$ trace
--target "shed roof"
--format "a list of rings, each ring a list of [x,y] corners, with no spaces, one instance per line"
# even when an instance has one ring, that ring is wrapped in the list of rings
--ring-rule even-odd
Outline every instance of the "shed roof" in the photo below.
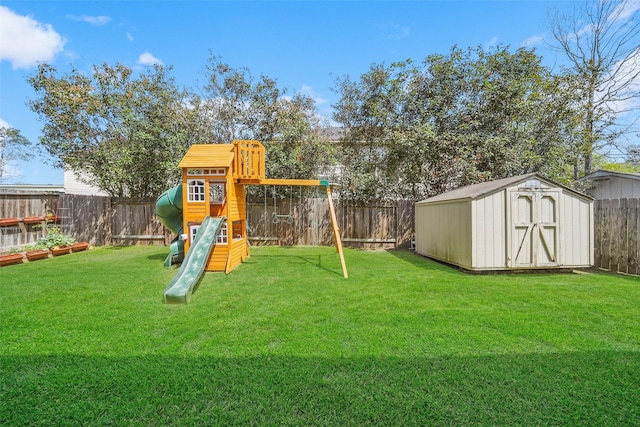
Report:
[[[589,196],[578,192],[570,188],[554,182],[537,173],[528,174],[505,178],[471,185],[463,187],[417,202],[416,205],[435,203],[459,200],[470,200],[494,193],[503,189],[534,178],[542,181],[549,185],[556,187],[561,187],[566,190],[579,196],[588,199],[593,199]]]
[[[189,149],[177,167],[183,168],[190,167],[228,167],[232,164],[234,157],[234,144],[194,144]]]
[[[582,181],[600,178],[604,178],[612,176],[636,180],[640,180],[640,173],[632,173],[612,171],[602,170],[598,170],[579,179],[578,181]]]

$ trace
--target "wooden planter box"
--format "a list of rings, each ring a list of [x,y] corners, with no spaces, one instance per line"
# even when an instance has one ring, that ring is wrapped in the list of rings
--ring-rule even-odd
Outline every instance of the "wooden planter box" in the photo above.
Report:
[[[28,260],[31,261],[48,258],[49,256],[49,250],[45,249],[42,249],[38,250],[34,250],[25,252],[25,254]]]
[[[27,217],[23,218],[23,222],[26,224],[38,224],[42,222],[43,221],[43,217],[35,216],[31,216],[33,217]]]
[[[62,246],[58,247],[50,248],[51,252],[53,256],[58,256],[68,254],[71,252],[71,246]]]
[[[89,245],[88,242],[77,242],[71,246],[72,250],[73,253],[83,251],[87,249]]]
[[[0,267],[8,265],[23,263],[23,254],[19,253],[15,253],[13,254],[0,255]]]
[[[4,218],[0,219],[0,226],[17,226],[19,222],[19,218]]]

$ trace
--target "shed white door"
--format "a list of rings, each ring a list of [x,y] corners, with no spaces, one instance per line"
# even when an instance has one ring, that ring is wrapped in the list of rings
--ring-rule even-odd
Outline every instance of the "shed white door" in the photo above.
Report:
[[[541,267],[558,265],[558,192],[550,191],[528,191],[511,193],[511,243],[509,261],[510,267]]]

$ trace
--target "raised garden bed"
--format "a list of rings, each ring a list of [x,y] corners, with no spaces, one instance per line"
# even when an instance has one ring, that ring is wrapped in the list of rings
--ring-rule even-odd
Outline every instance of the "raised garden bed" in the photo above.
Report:
[[[79,242],[75,243],[71,246],[72,252],[79,252],[88,249],[89,243],[87,242]]]
[[[36,260],[48,258],[50,253],[48,249],[35,249],[37,250],[26,251],[25,254],[26,258],[30,261],[34,261]]]
[[[23,262],[23,254],[21,253],[14,253],[10,254],[0,255],[0,267],[9,265],[18,264]]]
[[[0,227],[5,226],[14,226],[18,225],[19,221],[19,218],[0,218]]]
[[[71,253],[72,246],[59,246],[50,249],[53,256],[59,256]]]
[[[38,224],[42,222],[43,221],[43,217],[39,216],[32,216],[30,217],[24,217],[22,221],[26,224]]]

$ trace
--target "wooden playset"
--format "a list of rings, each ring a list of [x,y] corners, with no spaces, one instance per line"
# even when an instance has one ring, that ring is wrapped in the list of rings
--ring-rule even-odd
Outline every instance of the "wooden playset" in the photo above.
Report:
[[[161,201],[166,199],[166,194],[160,197],[156,206],[156,211],[161,221],[172,229],[176,229],[167,224],[172,221],[162,215],[162,205],[182,205],[177,207],[181,216],[173,221],[183,233],[179,236],[184,242],[184,253],[188,255],[184,262],[188,262],[190,248],[197,242],[198,233],[208,217],[216,219],[215,240],[206,245],[207,255],[202,267],[204,271],[222,271],[229,273],[249,257],[250,253],[247,232],[246,203],[246,185],[322,186],[326,188],[329,204],[335,245],[340,257],[344,278],[348,277],[329,183],[321,180],[291,179],[270,179],[265,177],[265,147],[257,140],[236,140],[231,144],[197,144],[191,146],[179,164],[182,171],[180,190],[175,197],[176,201]],[[200,238],[204,238],[204,232]]]

